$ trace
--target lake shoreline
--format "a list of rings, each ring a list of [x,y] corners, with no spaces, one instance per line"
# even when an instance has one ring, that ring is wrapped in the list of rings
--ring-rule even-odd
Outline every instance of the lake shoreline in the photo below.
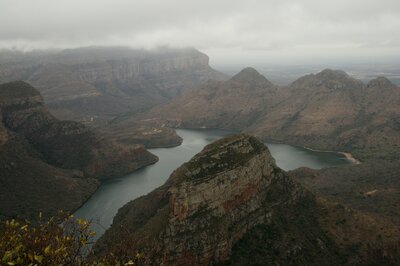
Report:
[[[148,193],[161,186],[165,183],[173,172],[184,163],[201,151],[206,145],[235,132],[216,129],[215,130],[205,129],[201,130],[195,129],[177,129],[177,133],[183,140],[180,146],[168,148],[157,148],[149,149],[150,152],[158,157],[158,161],[150,165],[144,166],[125,176],[102,180],[101,184],[97,189],[78,209],[73,212],[75,217],[90,220],[98,221],[92,228],[97,234],[95,239],[97,239],[103,234],[105,229],[109,228],[113,222],[113,220],[119,209],[129,202]],[[343,156],[338,156],[337,152],[324,156],[319,155],[301,154],[302,160],[297,159],[296,151],[291,149],[286,150],[287,146],[299,149],[299,146],[284,144],[284,147],[280,146],[279,148],[285,155],[283,159],[290,158],[290,165],[285,165],[285,159],[282,163],[282,158],[276,157],[271,153],[279,167],[287,171],[300,167],[308,167],[313,169],[317,169],[350,162],[343,160]],[[333,161],[327,161],[327,157],[335,157]],[[318,156],[325,158],[321,161],[317,160]],[[310,151],[306,151],[303,148],[301,152],[310,153]],[[292,159],[290,157],[291,153],[295,155]],[[297,167],[292,166],[294,161]]]
[[[355,158],[352,154],[348,152],[332,151],[314,149],[304,146],[300,146],[303,148],[311,151],[318,152],[334,153],[341,154],[350,162],[353,164],[361,164],[361,162]]]

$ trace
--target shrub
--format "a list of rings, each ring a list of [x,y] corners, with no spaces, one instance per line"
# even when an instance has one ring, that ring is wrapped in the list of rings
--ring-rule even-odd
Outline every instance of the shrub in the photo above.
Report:
[[[0,223],[0,265],[131,265],[138,264],[144,257],[137,253],[130,257],[117,258],[112,252],[100,258],[95,258],[91,252],[90,249],[95,232],[91,231],[91,222],[80,219],[76,219],[71,215],[61,213],[57,216],[44,221],[40,215],[37,223],[33,223],[26,221],[8,220]]]

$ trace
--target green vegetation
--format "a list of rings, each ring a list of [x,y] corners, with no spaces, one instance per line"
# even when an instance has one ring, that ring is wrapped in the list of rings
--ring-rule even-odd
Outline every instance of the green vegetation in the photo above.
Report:
[[[105,255],[101,257],[95,257],[90,248],[92,239],[95,233],[90,230],[91,222],[80,219],[76,219],[71,215],[62,213],[45,221],[40,213],[37,224],[26,221],[7,220],[0,223],[0,265],[77,265],[81,266],[85,265],[134,265],[139,264],[145,261],[143,254],[136,252],[131,252],[132,256],[127,256],[127,246],[117,245]],[[123,251],[125,255],[121,255]]]
[[[185,164],[183,165],[191,172],[190,179],[203,182],[206,178],[211,178],[220,172],[235,168],[240,165],[244,165],[252,158],[256,155],[260,154],[266,150],[266,147],[254,137],[244,134],[237,135],[231,136],[216,141],[213,143],[206,146],[202,152],[198,154]]]
[[[318,208],[312,198],[305,198],[293,206],[284,206],[287,208],[275,208],[273,217],[270,223],[262,224],[252,229],[241,239],[235,244],[232,250],[232,256],[226,265],[341,265],[347,261],[349,255],[354,255],[354,253],[346,255],[339,248],[334,241],[319,223],[318,218]]]

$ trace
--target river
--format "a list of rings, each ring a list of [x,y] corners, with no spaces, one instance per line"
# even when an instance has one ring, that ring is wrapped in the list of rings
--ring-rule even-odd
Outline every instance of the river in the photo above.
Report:
[[[93,230],[96,231],[96,239],[101,236],[104,232],[111,224],[113,219],[119,208],[128,202],[136,198],[146,194],[163,184],[174,170],[188,160],[197,153],[206,145],[224,136],[231,134],[229,131],[217,130],[194,130],[178,129],[177,132],[183,139],[183,143],[179,147],[150,149],[152,153],[159,157],[159,161],[155,164],[146,167],[126,176],[105,181],[102,185],[86,203],[74,213],[75,217],[83,218],[94,222]],[[296,147],[284,144],[266,144],[268,147],[278,166],[285,170],[291,170],[299,167],[304,166],[316,169],[348,163],[345,157],[341,154],[330,152],[321,152],[308,150],[304,148]]]

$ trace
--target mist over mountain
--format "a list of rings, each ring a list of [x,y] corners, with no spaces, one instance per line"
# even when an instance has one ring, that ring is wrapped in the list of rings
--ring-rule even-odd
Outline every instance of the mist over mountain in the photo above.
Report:
[[[47,105],[56,116],[62,119],[69,119],[83,122],[99,124],[104,123],[119,114],[146,109],[178,95],[183,91],[196,86],[210,79],[220,80],[227,77],[208,66],[208,57],[194,49],[161,49],[152,51],[142,50],[135,50],[124,47],[88,47],[84,48],[63,50],[58,52],[28,53],[16,53],[6,52],[0,53],[0,58],[5,58],[0,67],[0,82],[6,82],[16,80],[25,80],[40,90]]]

